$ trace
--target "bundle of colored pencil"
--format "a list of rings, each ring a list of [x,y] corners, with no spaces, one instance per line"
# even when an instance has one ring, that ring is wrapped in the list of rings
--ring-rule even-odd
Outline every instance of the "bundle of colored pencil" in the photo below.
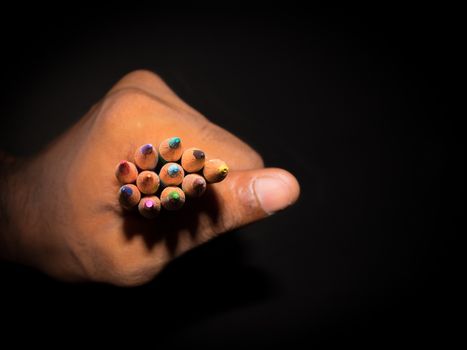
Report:
[[[163,141],[157,149],[151,144],[145,144],[136,150],[133,161],[123,160],[117,166],[115,173],[117,179],[121,185],[119,192],[119,201],[123,208],[131,210],[137,207],[140,214],[146,218],[156,218],[163,208],[170,211],[182,209],[186,197],[196,198],[203,195],[208,184],[219,182],[225,179],[228,173],[229,169],[226,163],[219,159],[206,159],[206,155],[201,149],[193,148],[183,149],[181,139],[176,136]]]

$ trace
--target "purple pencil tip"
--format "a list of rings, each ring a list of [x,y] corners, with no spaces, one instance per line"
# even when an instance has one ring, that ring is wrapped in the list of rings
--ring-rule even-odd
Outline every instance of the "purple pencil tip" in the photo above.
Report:
[[[145,155],[151,154],[153,151],[153,145],[151,144],[147,144],[141,147],[141,152]]]

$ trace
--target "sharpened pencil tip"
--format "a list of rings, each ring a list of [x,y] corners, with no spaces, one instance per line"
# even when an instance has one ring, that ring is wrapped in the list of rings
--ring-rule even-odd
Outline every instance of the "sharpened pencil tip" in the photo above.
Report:
[[[180,198],[179,192],[178,194],[176,191],[174,191],[169,194],[169,199],[172,201],[178,201]]]
[[[124,186],[121,188],[121,192],[125,197],[129,197],[133,194],[133,190],[130,187],[126,186]]]
[[[224,176],[226,176],[228,174],[229,168],[226,166],[221,167],[219,169],[219,173],[223,175]]]
[[[180,143],[181,143],[181,139],[178,137],[174,137],[170,139],[168,143],[169,143],[169,147],[173,149],[179,147]]]
[[[153,145],[151,144],[146,144],[141,147],[141,153],[145,155],[151,154],[153,151]]]
[[[129,173],[130,169],[128,162],[123,160],[119,164],[118,170],[121,174],[125,175]]]
[[[179,172],[179,168],[178,166],[174,164],[169,166],[167,171],[170,176],[172,177],[176,176]]]
[[[205,158],[205,153],[203,151],[199,150],[194,150],[193,153],[193,157],[194,155],[195,159],[201,159]]]

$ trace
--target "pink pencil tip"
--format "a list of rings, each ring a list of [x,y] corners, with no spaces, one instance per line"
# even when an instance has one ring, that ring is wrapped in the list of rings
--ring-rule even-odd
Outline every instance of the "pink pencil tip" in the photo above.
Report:
[[[204,179],[197,178],[194,180],[194,184],[196,187],[203,186],[207,183],[203,180]]]
[[[154,202],[151,200],[147,200],[145,203],[145,207],[148,208],[152,208],[154,206]]]
[[[128,173],[130,169],[127,161],[124,160],[119,163],[119,169],[120,173],[124,174],[128,174]]]

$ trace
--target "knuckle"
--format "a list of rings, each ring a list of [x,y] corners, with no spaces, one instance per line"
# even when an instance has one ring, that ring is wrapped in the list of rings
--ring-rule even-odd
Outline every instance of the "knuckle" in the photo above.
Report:
[[[124,89],[116,91],[105,98],[99,111],[96,117],[96,122],[105,126],[114,126],[128,120],[134,116],[154,110],[158,108],[159,103],[145,92],[138,88],[124,88]]]
[[[146,104],[150,101],[154,100],[149,96],[147,92],[137,87],[126,87],[113,93],[109,95],[105,98],[105,102],[107,109],[108,109],[114,106],[119,107],[123,107],[127,108],[129,107],[136,106],[141,103]]]
[[[155,83],[163,83],[165,84],[162,78],[156,73],[146,69],[137,69],[126,74],[120,81],[149,81]]]
[[[157,117],[159,121],[166,120],[180,119],[185,122],[191,121],[198,123],[204,123],[208,121],[199,115],[193,115],[184,110],[180,110],[177,105],[171,104],[166,101],[154,96],[139,88],[128,87],[113,92],[105,97],[101,105],[99,110],[96,114],[96,121],[103,126],[112,127],[125,123],[135,118],[142,120],[148,117],[150,118]]]

